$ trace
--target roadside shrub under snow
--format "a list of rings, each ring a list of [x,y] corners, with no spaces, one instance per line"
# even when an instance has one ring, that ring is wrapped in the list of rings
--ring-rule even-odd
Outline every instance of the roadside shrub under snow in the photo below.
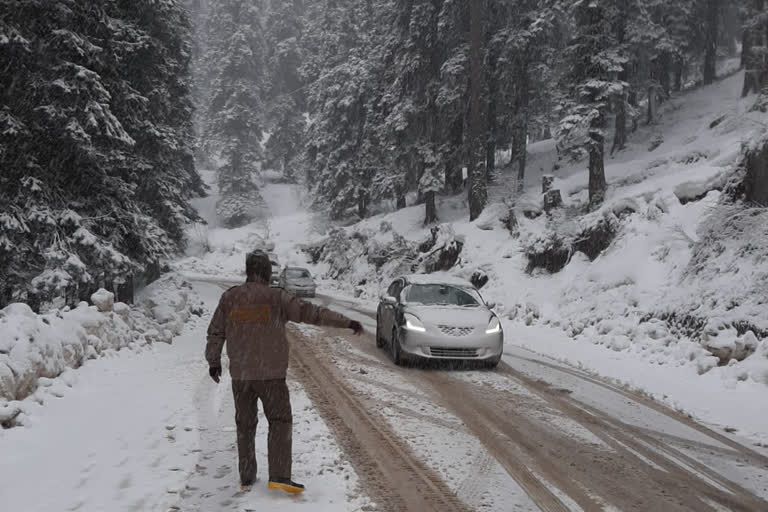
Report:
[[[728,203],[715,208],[701,225],[691,258],[684,270],[679,288],[686,291],[675,294],[676,304],[670,306],[673,313],[665,312],[668,318],[691,318],[682,326],[688,330],[683,333],[697,340],[725,364],[731,359],[744,360],[756,351],[760,340],[768,337],[768,256],[768,209]]]
[[[634,202],[622,201],[582,217],[577,217],[577,211],[558,209],[532,220],[521,222],[520,235],[520,246],[529,263],[526,270],[529,274],[538,268],[553,273],[561,271],[568,263],[575,252],[582,252],[592,261],[608,248],[618,233],[621,225],[621,218],[636,211],[637,206]]]
[[[390,224],[382,223],[378,231],[369,229],[351,231],[341,228],[333,229],[327,237],[302,249],[308,254],[312,264],[322,264],[325,268],[324,277],[335,281],[336,285],[352,284],[354,295],[374,297],[378,295],[382,288],[398,275],[414,273],[430,273],[450,270],[459,263],[464,243],[463,237],[456,235],[450,225],[442,225],[434,227],[426,238],[418,243],[408,240],[394,230]]]

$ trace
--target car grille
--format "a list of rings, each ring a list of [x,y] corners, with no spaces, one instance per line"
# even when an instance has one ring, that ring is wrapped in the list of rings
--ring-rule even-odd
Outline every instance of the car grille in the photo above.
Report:
[[[458,358],[473,358],[477,357],[477,349],[467,348],[456,348],[434,347],[430,347],[430,354],[435,357]]]
[[[444,325],[438,325],[439,328],[444,334],[457,337],[470,335],[474,331],[474,327],[460,327]]]

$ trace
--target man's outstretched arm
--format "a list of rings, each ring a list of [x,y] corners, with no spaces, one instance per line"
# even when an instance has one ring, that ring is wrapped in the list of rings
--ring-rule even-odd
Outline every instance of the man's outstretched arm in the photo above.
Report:
[[[209,366],[209,373],[212,379],[218,383],[221,375],[221,356],[226,337],[226,317],[223,305],[223,296],[215,311],[207,331],[207,342],[205,352],[205,356]]]
[[[345,316],[321,306],[317,306],[309,302],[300,299],[290,294],[283,292],[282,298],[285,312],[287,312],[287,319],[292,322],[309,324],[321,326],[344,328],[350,328],[357,334],[362,333],[362,327],[360,323],[352,320]]]

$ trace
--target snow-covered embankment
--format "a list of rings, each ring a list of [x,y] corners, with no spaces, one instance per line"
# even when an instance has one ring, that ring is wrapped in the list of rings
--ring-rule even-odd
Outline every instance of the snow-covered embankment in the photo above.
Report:
[[[30,400],[43,404],[46,395],[62,396],[64,388],[71,386],[75,379],[73,371],[90,360],[109,355],[113,352],[125,348],[137,350],[156,342],[171,343],[174,336],[179,335],[191,314],[202,314],[202,303],[189,285],[177,276],[170,275],[154,283],[143,292],[135,306],[114,302],[112,293],[102,290],[92,296],[93,306],[83,301],[74,308],[59,309],[38,315],[23,303],[12,304],[0,311],[0,423],[5,427],[24,425],[26,404]]]

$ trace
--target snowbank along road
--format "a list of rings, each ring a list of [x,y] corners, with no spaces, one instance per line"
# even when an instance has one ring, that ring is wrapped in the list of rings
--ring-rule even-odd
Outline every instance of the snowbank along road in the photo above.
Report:
[[[398,368],[377,348],[371,335],[356,339],[340,331],[300,327],[292,330],[292,370],[329,425],[374,499],[386,510],[512,510],[567,511],[571,510],[674,511],[768,511],[768,457],[647,399],[516,348],[496,372],[439,367]],[[343,310],[345,305],[319,298],[332,307]]]

